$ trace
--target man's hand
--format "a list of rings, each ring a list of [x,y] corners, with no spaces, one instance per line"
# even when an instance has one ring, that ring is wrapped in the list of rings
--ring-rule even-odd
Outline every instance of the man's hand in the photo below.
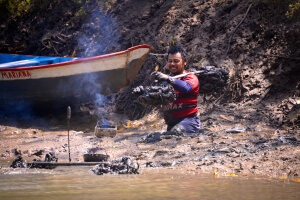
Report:
[[[161,81],[168,81],[169,77],[169,76],[161,72],[154,71],[151,75],[152,76],[153,76],[157,79]]]

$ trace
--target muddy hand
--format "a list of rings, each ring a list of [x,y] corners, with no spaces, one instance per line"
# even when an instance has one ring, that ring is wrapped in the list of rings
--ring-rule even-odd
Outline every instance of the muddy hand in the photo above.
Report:
[[[161,72],[158,72],[156,71],[154,72],[150,75],[156,78],[154,79],[157,79],[161,81],[167,81],[169,78],[169,76]]]

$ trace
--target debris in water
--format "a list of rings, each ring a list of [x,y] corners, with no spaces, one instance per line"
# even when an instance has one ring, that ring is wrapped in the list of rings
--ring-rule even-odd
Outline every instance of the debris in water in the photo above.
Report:
[[[28,163],[21,157],[23,156],[18,156],[12,163],[10,167],[13,168],[38,168],[53,169],[54,167],[55,166],[50,166],[32,165],[28,165]],[[58,158],[56,157],[54,152],[50,152],[45,155],[45,158],[43,162],[58,162]],[[42,162],[40,159],[34,159],[33,162]]]
[[[99,175],[108,174],[106,173],[115,174],[138,174],[139,164],[132,161],[131,158],[127,157],[123,157],[111,162],[107,162],[99,164],[93,167],[92,171],[96,174]]]
[[[227,176],[234,177],[238,177],[238,175],[234,173],[226,173],[225,176],[226,176],[229,177]]]

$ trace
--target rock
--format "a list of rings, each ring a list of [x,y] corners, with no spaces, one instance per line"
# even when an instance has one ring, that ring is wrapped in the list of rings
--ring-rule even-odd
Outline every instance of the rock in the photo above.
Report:
[[[232,152],[231,149],[230,149],[227,147],[219,149],[218,149],[213,152],[218,153],[231,153]]]
[[[169,153],[169,151],[159,150],[160,151],[156,151],[155,156],[154,154],[153,159],[155,157],[164,155]]]
[[[227,155],[233,158],[241,157],[239,156],[241,155],[235,152],[232,153]]]
[[[37,150],[36,152],[31,155],[40,156],[46,151],[44,150]]]
[[[158,142],[162,140],[161,137],[162,134],[159,132],[155,132],[153,133],[149,133],[146,137],[142,137],[139,141],[140,143],[144,142],[145,143],[153,143]]]
[[[229,129],[225,130],[226,133],[242,133],[246,131],[247,129],[247,127],[236,127]]]
[[[21,151],[15,148],[16,149],[12,149],[11,152],[16,156],[21,156],[22,155]]]

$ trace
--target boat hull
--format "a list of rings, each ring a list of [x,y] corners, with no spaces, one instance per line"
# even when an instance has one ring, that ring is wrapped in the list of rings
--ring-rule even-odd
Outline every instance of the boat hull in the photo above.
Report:
[[[129,84],[133,80],[140,70],[147,57],[151,47],[147,45],[140,45],[121,52],[90,58],[76,60],[59,64],[30,67],[23,67],[15,69],[0,69],[0,101],[3,105],[8,102],[20,102],[22,101],[34,103],[60,101],[74,101],[91,99],[96,93],[105,94],[118,92],[122,88]]]

